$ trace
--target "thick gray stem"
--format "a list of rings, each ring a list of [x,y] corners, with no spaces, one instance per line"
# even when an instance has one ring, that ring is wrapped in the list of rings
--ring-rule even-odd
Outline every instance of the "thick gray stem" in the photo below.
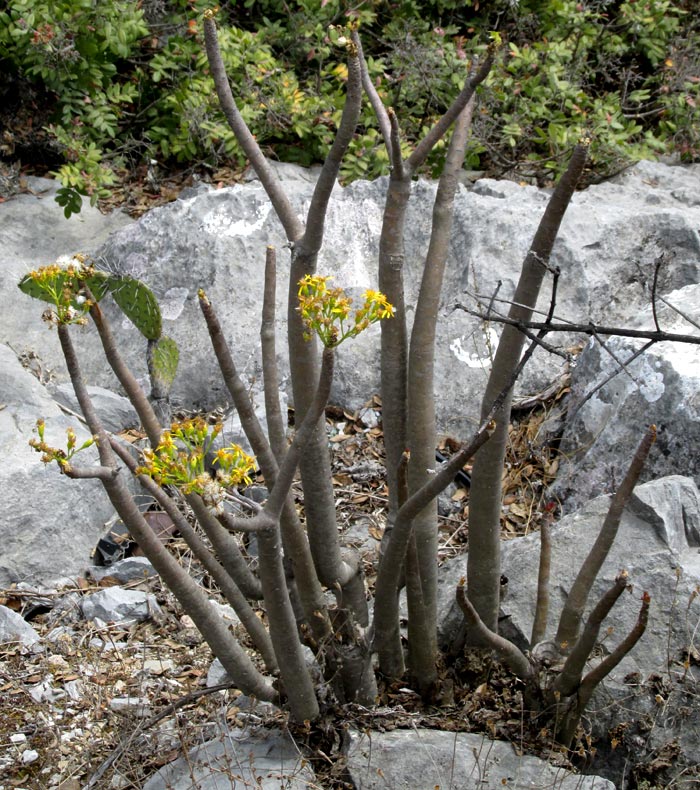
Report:
[[[525,336],[512,326],[506,325],[501,336],[482,403],[482,418],[490,410],[494,401],[504,389],[508,387],[508,394],[496,418],[497,428],[493,438],[476,457],[472,473],[470,501],[468,571],[469,599],[490,631],[497,631],[500,596],[500,521],[502,498],[502,471],[505,458],[512,393],[512,373],[518,366],[525,342]],[[525,259],[510,311],[509,317],[526,321],[531,318],[547,268],[552,249],[563,218],[586,160],[587,146],[579,145],[575,149],[567,169],[557,186],[541,220],[529,251]]]

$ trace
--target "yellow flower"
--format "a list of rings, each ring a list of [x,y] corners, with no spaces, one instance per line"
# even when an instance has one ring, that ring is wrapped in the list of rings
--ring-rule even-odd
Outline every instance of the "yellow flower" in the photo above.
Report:
[[[394,309],[383,294],[377,291],[369,290],[364,294],[365,303],[355,314],[352,324],[347,325],[350,317],[352,300],[339,288],[329,289],[326,282],[331,278],[314,275],[306,275],[299,283],[298,295],[299,301],[299,312],[305,328],[304,337],[309,340],[314,331],[328,348],[336,346],[349,337],[354,337],[373,323],[380,320],[393,317]]]

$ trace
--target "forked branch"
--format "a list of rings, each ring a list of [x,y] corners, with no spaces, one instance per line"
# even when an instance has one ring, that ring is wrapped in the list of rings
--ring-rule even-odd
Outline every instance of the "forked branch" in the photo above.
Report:
[[[617,533],[622,515],[637,483],[651,448],[656,438],[656,425],[651,425],[637,448],[624,479],[611,501],[609,509],[598,536],[583,564],[571,588],[562,612],[555,640],[558,645],[573,645],[578,636],[582,615],[593,584],[609,552]]]

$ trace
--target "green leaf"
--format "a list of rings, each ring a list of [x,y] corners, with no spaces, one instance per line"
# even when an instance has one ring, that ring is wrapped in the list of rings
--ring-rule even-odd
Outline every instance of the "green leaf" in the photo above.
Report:
[[[134,278],[111,276],[109,280],[109,289],[115,301],[127,317],[148,340],[156,340],[161,336],[162,324],[160,309],[157,301],[151,290],[142,282]]]
[[[168,336],[162,336],[157,342],[152,352],[151,361],[151,375],[156,378],[163,389],[169,391],[175,378],[179,361],[179,351],[176,342]]]
[[[78,191],[74,188],[65,186],[58,189],[56,194],[55,201],[64,208],[65,219],[69,219],[71,215],[80,213],[82,205],[82,198]]]

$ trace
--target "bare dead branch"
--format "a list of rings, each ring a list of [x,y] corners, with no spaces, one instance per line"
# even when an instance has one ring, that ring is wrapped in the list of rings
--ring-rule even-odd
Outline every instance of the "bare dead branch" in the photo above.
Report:
[[[661,331],[657,313],[657,293],[659,272],[665,260],[663,252],[655,261],[654,271],[651,289],[651,304],[654,323],[657,331]]]
[[[584,405],[599,391],[607,384],[619,375],[620,371],[628,366],[655,344],[655,341],[650,341],[633,353],[625,360],[621,364],[621,368],[616,369],[592,389],[585,394],[580,401],[576,403],[575,407],[569,411],[567,418],[569,424],[572,424],[575,418]]]
[[[659,297],[659,301],[663,302],[667,306],[671,309],[677,314],[681,316],[687,322],[700,331],[700,324],[690,316],[679,308],[671,303],[664,297]]]
[[[605,341],[601,339],[601,338],[596,331],[593,335],[593,337],[598,343],[604,352],[615,362],[618,367],[618,373],[623,373],[638,387],[640,386],[639,382],[632,374],[624,363],[619,359],[617,354],[607,345]]]
[[[692,335],[656,330],[640,330],[622,327],[601,326],[592,322],[584,323],[568,323],[524,321],[493,313],[489,315],[488,320],[509,325],[522,331],[546,329],[548,333],[564,332],[568,333],[585,334],[591,336],[595,335],[618,336],[630,338],[648,339],[654,342],[675,342],[700,345],[700,337]],[[456,308],[483,318],[483,314],[474,311],[460,303],[455,303]]]
[[[542,328],[538,329],[541,334],[537,334],[532,330],[526,328],[518,327],[525,336],[549,353],[565,359],[569,358],[570,354],[544,341],[542,338],[547,331]],[[484,321],[492,321],[506,324],[511,323],[507,318],[500,313],[489,308],[489,312],[485,313],[481,311],[474,310],[465,306],[458,302],[455,307],[483,320]],[[541,327],[547,326],[547,322],[542,322]]]

